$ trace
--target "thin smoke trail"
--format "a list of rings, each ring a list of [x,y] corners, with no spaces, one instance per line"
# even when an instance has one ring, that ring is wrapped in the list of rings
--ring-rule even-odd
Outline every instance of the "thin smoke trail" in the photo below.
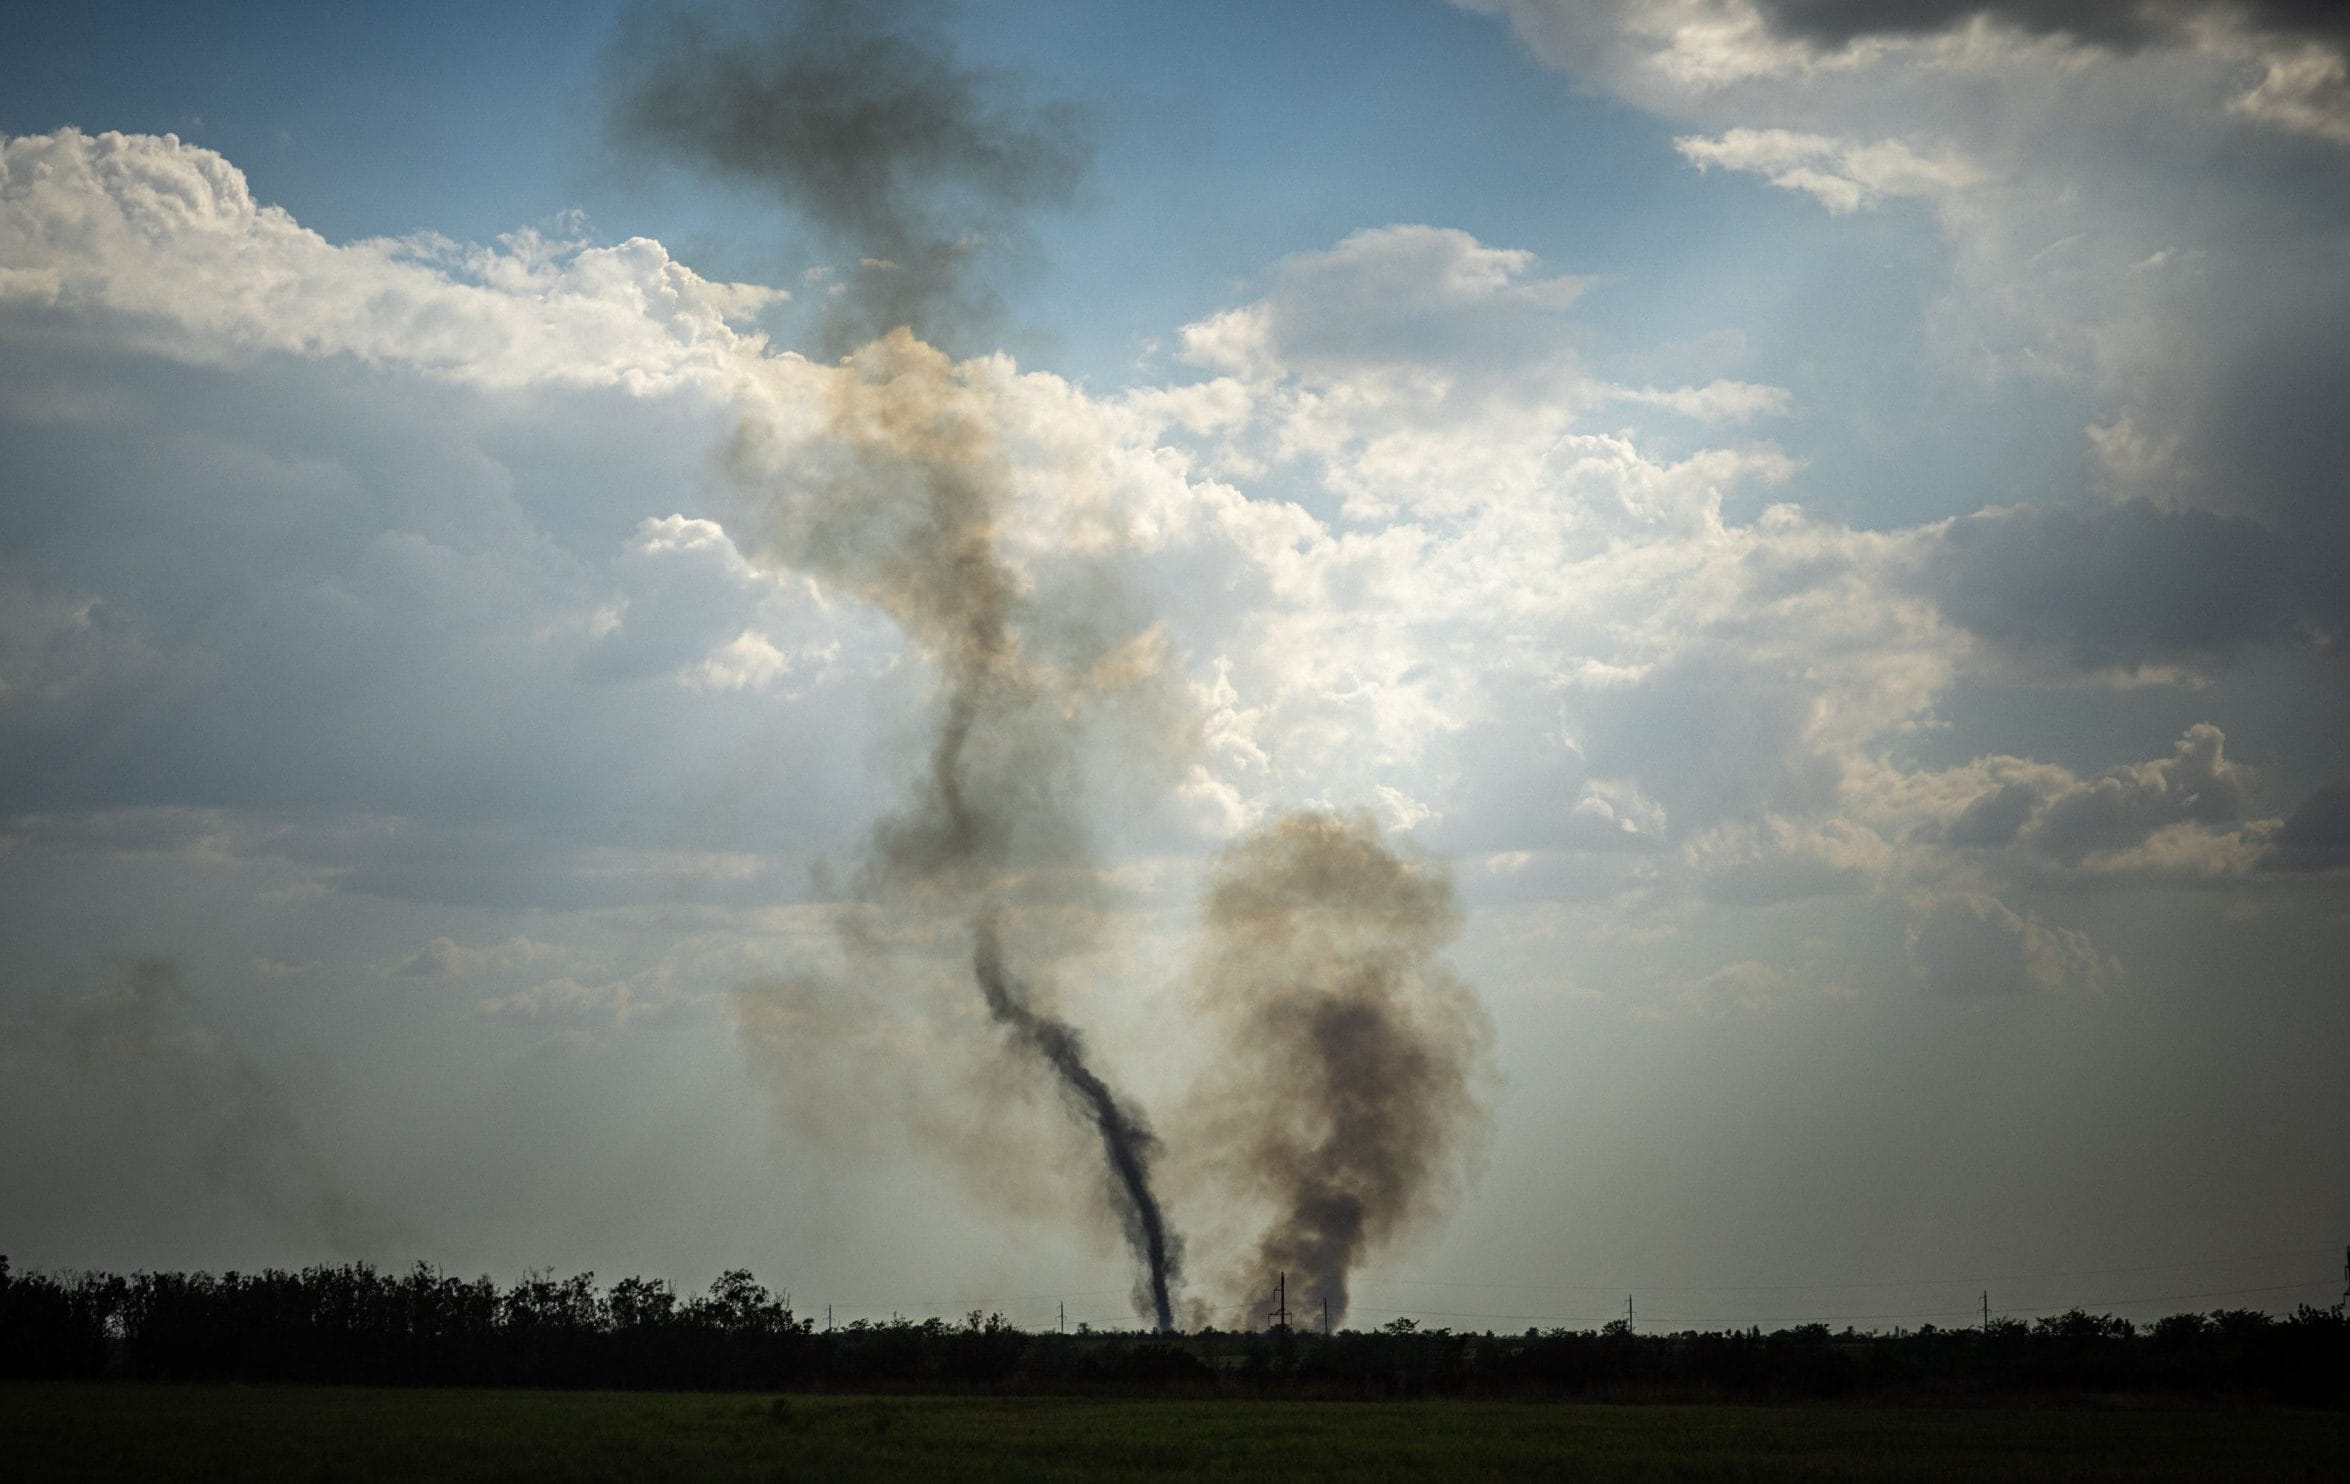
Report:
[[[1157,1143],[1149,1129],[1086,1064],[1081,1036],[1071,1025],[1032,1008],[1004,966],[993,909],[974,919],[974,971],[992,1015],[1049,1065],[1100,1136],[1104,1155],[1123,1195],[1128,1241],[1144,1259],[1151,1307],[1158,1329],[1164,1332],[1174,1328],[1169,1283],[1176,1269],[1176,1252],[1150,1178],[1150,1160]]]

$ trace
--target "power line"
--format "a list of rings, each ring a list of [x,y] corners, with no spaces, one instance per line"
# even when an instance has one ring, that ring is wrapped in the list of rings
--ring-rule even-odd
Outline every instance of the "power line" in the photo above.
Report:
[[[2333,1252],[2332,1246],[2134,1266],[2021,1273],[1956,1275],[1952,1276],[1808,1283],[1667,1285],[1643,1283],[1636,1286],[1655,1292],[1758,1292],[1817,1291],[2015,1282],[2131,1274],[2305,1257]],[[1531,1284],[1390,1278],[1357,1281],[1363,1286],[1404,1285],[1449,1288],[1559,1292],[1610,1292],[1619,1287],[1611,1284]]]
[[[2281,1292],[2319,1286],[2325,1279],[2295,1283],[2188,1293],[2097,1299],[2002,1309],[1999,1317],[2058,1314],[2077,1309],[2089,1310]],[[1973,1316],[1977,1309],[1970,1308],[1878,1314],[1744,1316],[1739,1322],[1746,1324],[1800,1322],[1848,1322],[1942,1317],[1958,1315]],[[1674,1321],[1685,1323],[1696,1316],[1683,1316]]]
[[[2041,1315],[2063,1313],[2075,1308],[2146,1304],[2279,1292],[2330,1285],[2331,1280],[2321,1279],[2285,1284],[2173,1294],[2113,1298],[2052,1305],[2028,1306],[2008,1311],[2009,1318],[2017,1314]],[[1959,1308],[1867,1314],[1805,1314],[1720,1317],[1739,1326],[1768,1323],[1843,1323],[1974,1316],[1973,1305]],[[1592,1323],[1602,1318],[1598,1315],[1554,1315],[1468,1311],[1400,1310],[1354,1304],[1354,1312],[1430,1318],[1505,1320],[1535,1323]],[[1652,1323],[1688,1323],[1715,1315],[1652,1315]]]
[[[2337,1251],[2331,1246],[2106,1268],[1839,1282],[1752,1284],[1642,1284],[1637,1287],[1664,1294],[1825,1293],[1889,1288],[2022,1283],[2148,1273],[2303,1258]],[[963,1298],[840,1303],[837,1308],[852,1313],[964,1313],[974,1308],[1003,1312],[1020,1306],[1076,1299],[1128,1298],[1126,1289],[1105,1289],[1069,1294],[1045,1293],[993,1298]],[[1397,1278],[1357,1280],[1359,1286],[1373,1289],[1396,1286],[1503,1292],[1598,1294],[1622,1289],[1607,1284],[1539,1284]],[[1599,1322],[1601,1315],[1560,1315],[1384,1308],[1356,1304],[1355,1312],[1451,1319],[1483,1319],[1555,1324]],[[1943,1318],[1975,1313],[1972,1307],[1891,1313],[1739,1317],[1737,1324],[1796,1322],[1851,1322]],[[2091,1305],[2131,1305],[2270,1293],[2317,1286],[2313,1281],[2085,1302]],[[2080,1303],[2019,1308],[2011,1312],[2031,1314],[2059,1313]],[[1112,1323],[1132,1317],[1122,1312],[1098,1314],[1101,1321]],[[1687,1323],[1688,1319],[1651,1315],[1654,1323]],[[1092,1322],[1096,1314],[1078,1315]]]

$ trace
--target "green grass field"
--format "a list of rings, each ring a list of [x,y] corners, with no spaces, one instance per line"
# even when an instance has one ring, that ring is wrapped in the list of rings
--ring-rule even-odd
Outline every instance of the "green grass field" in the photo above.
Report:
[[[84,1384],[0,1385],[0,1475],[13,1479],[594,1480],[1147,1480],[1189,1478],[2160,1480],[2350,1478],[2350,1417],[2339,1414],[2062,1408],[1979,1410],[1825,1406],[1752,1407],[1454,1402],[1138,1401],[1040,1398],[892,1398]]]

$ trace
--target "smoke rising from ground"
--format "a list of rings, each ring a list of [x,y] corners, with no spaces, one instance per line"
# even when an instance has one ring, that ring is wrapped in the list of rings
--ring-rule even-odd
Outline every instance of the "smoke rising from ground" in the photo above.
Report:
[[[1491,1038],[1491,1026],[1471,992],[1439,958],[1462,924],[1449,878],[1437,864],[1389,850],[1368,818],[1307,811],[1287,816],[1231,847],[1212,874],[1197,990],[1223,1044],[1216,1078],[1203,1090],[1189,1131],[1202,1138],[1205,1171],[1230,1197],[1258,1201],[1270,1212],[1250,1263],[1232,1276],[1245,1323],[1275,1271],[1289,1274],[1289,1298],[1301,1322],[1344,1321],[1351,1270],[1437,1209],[1472,1160],[1487,1120],[1479,1096]]]
[[[977,248],[1007,241],[1019,211],[1067,198],[1086,154],[1072,111],[1026,105],[1008,81],[963,68],[948,50],[934,10],[807,0],[773,19],[643,16],[616,64],[620,129],[705,169],[760,186],[865,262],[837,293],[827,333],[844,358],[823,372],[819,426],[747,420],[729,453],[729,473],[755,510],[755,555],[851,591],[891,616],[937,673],[927,757],[900,811],[876,827],[842,943],[855,972],[877,979],[882,955],[965,925],[972,973],[992,1021],[1053,1078],[1064,1106],[1101,1145],[1106,1199],[1141,1270],[1136,1306],[1169,1328],[1182,1251],[1153,1184],[1159,1145],[1136,1110],[1087,1059],[1083,1037],[1031,993],[1053,954],[1028,903],[1088,887],[1081,739],[1090,719],[1116,710],[1157,724],[1128,731],[1114,768],[1120,789],[1140,793],[1197,740],[1197,724],[1156,626],[1121,625],[1106,572],[1079,597],[1042,592],[1004,556],[1012,487],[985,368],[956,364],[923,339],[986,307],[969,271]],[[1435,958],[1459,926],[1447,880],[1386,850],[1369,824],[1320,814],[1292,817],[1235,849],[1218,874],[1209,907],[1208,1000],[1234,1041],[1213,1156],[1233,1184],[1275,1208],[1257,1263],[1297,1274],[1302,1298],[1344,1317],[1349,1269],[1420,1216],[1443,1190],[1481,1117],[1471,1091],[1488,1032],[1475,1003]],[[808,996],[744,996],[746,1038]]]
[[[772,428],[745,425],[729,468],[760,512],[760,555],[851,589],[892,616],[940,674],[929,760],[906,807],[878,827],[859,884],[866,904],[922,933],[942,918],[970,924],[973,973],[991,1017],[1052,1074],[1072,1110],[1102,1141],[1111,1205],[1144,1272],[1141,1288],[1156,1323],[1167,1328],[1180,1253],[1150,1184],[1155,1142],[1145,1124],[1087,1061],[1076,1029],[1035,1004],[1010,965],[1008,900],[1024,871],[1071,871],[1084,857],[1073,738],[1110,647],[1093,626],[1054,623],[1062,654],[1024,654],[1019,621],[1023,587],[998,550],[1008,483],[983,396],[915,332],[933,336],[984,306],[967,269],[977,249],[1006,239],[1019,211],[1069,195],[1087,153],[1072,109],[1024,105],[1010,82],[961,67],[945,44],[936,8],[810,0],[771,17],[661,15],[658,44],[621,50],[621,128],[705,168],[759,186],[802,213],[831,243],[861,256],[826,328],[837,350],[865,342],[835,376],[817,449],[779,449]],[[863,923],[853,957],[885,946]],[[640,40],[652,40],[653,17],[639,17]]]
[[[65,1008],[60,1024],[74,1063],[86,1073],[121,1078],[132,1096],[155,1100],[154,1117],[176,1127],[192,1140],[195,1169],[208,1183],[290,1233],[324,1242],[340,1257],[374,1256],[408,1239],[408,1233],[344,1191],[296,1116],[277,1079],[258,1063],[229,1046],[204,1020],[200,1003],[184,989],[176,963],[166,957],[146,956],[123,960],[106,981],[80,995]]]
[[[1067,201],[1083,176],[1092,148],[1083,110],[1064,102],[1030,103],[1014,79],[961,65],[942,31],[943,7],[898,0],[802,0],[797,5],[719,12],[642,11],[614,55],[622,136],[650,142],[717,175],[757,187],[802,214],[827,242],[856,260],[827,316],[828,349],[840,353],[881,332],[908,325],[934,340],[985,314],[993,300],[969,271],[976,256],[1026,247],[1017,223],[1025,210]]]
[[[1007,936],[1022,925],[1011,900],[1043,879],[1073,877],[1086,860],[1077,743],[1088,712],[1167,685],[1151,630],[1120,635],[1055,614],[1046,651],[1031,655],[1023,645],[1029,596],[997,548],[1008,478],[985,396],[941,353],[899,328],[858,352],[832,379],[823,437],[815,447],[780,447],[766,428],[746,427],[731,453],[731,472],[761,510],[760,556],[843,585],[892,616],[939,672],[929,756],[904,808],[878,826],[858,883],[861,900],[919,937],[943,919],[970,923],[973,973],[991,1017],[1051,1072],[1072,1110],[1102,1140],[1110,1203],[1142,1268],[1147,1307],[1162,1328],[1171,1322],[1169,1292],[1180,1271],[1180,1243],[1168,1229],[1150,1179],[1157,1145],[1144,1121],[1085,1060],[1082,1039],[1070,1025],[1035,1004],[1008,964]],[[865,922],[851,955],[870,960],[890,936]]]
[[[1082,1037],[1066,1023],[1036,1011],[1004,967],[994,918],[986,915],[975,922],[975,971],[992,1015],[1051,1066],[1075,1108],[1100,1136],[1106,1160],[1122,1198],[1120,1210],[1128,1242],[1143,1261],[1147,1303],[1160,1331],[1173,1328],[1170,1283],[1178,1275],[1180,1253],[1151,1185],[1150,1166],[1159,1146],[1137,1113],[1125,1106],[1085,1061]]]

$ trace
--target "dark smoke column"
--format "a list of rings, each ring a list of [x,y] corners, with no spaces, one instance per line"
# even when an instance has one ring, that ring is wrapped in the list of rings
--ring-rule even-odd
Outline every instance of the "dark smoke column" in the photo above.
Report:
[[[1157,1144],[1149,1129],[1085,1063],[1081,1036],[1064,1022],[1033,1010],[1003,964],[993,915],[976,921],[974,970],[992,1015],[1051,1066],[1084,1117],[1095,1127],[1118,1190],[1127,1239],[1144,1262],[1149,1300],[1158,1330],[1166,1333],[1174,1328],[1169,1286],[1177,1265],[1162,1211],[1152,1190],[1149,1165]]]
[[[945,43],[940,8],[876,0],[806,0],[762,11],[641,12],[613,56],[617,133],[776,196],[857,266],[830,304],[823,332],[833,351],[851,351],[832,379],[820,446],[777,451],[759,425],[743,427],[730,454],[731,470],[763,520],[759,556],[848,587],[890,614],[941,673],[930,765],[905,809],[877,827],[862,884],[867,900],[915,924],[966,916],[973,932],[973,973],[992,1018],[1052,1073],[1072,1110],[1101,1138],[1110,1199],[1145,1275],[1141,1286],[1158,1327],[1168,1330],[1180,1249],[1151,1186],[1152,1133],[1087,1060],[1076,1029],[1038,1007],[1007,967],[1003,938],[1019,921],[1005,901],[1022,877],[1083,866],[1070,725],[1101,692],[1101,659],[1138,636],[1097,635],[1049,658],[1022,652],[1019,584],[996,547],[1008,482],[984,394],[916,333],[949,335],[990,307],[969,275],[974,252],[1020,246],[1019,216],[1069,197],[1088,150],[1074,109],[1026,104],[1006,78],[962,68]],[[1094,632],[1063,614],[1055,632]]]
[[[1314,1315],[1326,1301],[1333,1324],[1347,1314],[1350,1273],[1367,1255],[1430,1214],[1457,1184],[1486,1119],[1477,1096],[1492,1032],[1475,997],[1438,957],[1461,927],[1450,881],[1439,865],[1391,852],[1368,819],[1315,812],[1290,815],[1230,848],[1214,872],[1206,912],[1207,940],[1198,970],[1204,1005],[1220,1026],[1225,1048],[1214,1083],[1203,1091],[1195,1128],[1213,1150],[1209,1167],[1235,1194],[1251,1196],[1270,1209],[1252,1264],[1228,1276],[1231,1293],[1254,1295],[1273,1271],[1289,1273],[1291,1301]]]

